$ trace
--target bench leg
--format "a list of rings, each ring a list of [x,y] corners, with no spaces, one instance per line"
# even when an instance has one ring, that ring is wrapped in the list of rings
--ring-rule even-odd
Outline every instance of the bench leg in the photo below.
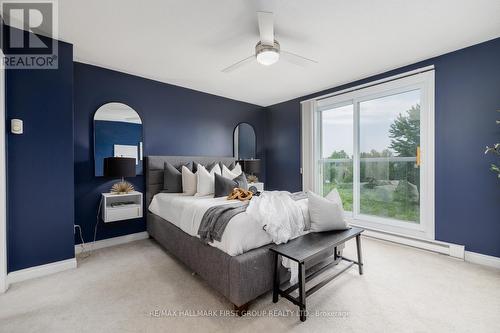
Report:
[[[274,253],[274,271],[273,290],[273,303],[277,303],[278,301],[280,283],[279,274],[280,263],[279,260],[279,254],[275,253]]]
[[[305,264],[303,263],[299,263],[299,270],[298,274],[299,284],[299,297],[300,307],[299,305],[300,311],[300,319],[303,323],[306,319],[306,295],[305,268]]]
[[[359,274],[362,275],[363,275],[363,263],[362,258],[361,239],[361,235],[358,234],[356,237],[357,252],[358,262]]]

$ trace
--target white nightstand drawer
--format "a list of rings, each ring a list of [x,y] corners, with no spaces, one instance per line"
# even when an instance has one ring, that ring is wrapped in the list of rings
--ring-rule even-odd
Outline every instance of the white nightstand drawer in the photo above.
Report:
[[[107,207],[104,222],[110,222],[129,219],[138,218],[142,217],[142,207],[138,203],[133,205],[128,205],[120,207]]]

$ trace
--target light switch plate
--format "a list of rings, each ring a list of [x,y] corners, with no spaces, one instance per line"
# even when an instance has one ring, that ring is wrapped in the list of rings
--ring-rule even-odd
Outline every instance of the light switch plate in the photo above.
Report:
[[[23,134],[23,121],[20,119],[11,119],[11,132],[14,134]]]

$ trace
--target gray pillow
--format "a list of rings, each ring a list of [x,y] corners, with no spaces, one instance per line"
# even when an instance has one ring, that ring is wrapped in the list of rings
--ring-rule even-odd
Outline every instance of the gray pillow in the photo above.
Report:
[[[164,166],[164,176],[163,193],[183,193],[182,184],[182,175],[181,170],[182,166],[186,166],[191,171],[193,166],[192,162],[189,162],[176,168],[171,164],[165,161]]]
[[[242,173],[234,179],[230,179],[217,174],[215,176],[214,197],[224,197],[229,195],[234,188],[241,188],[246,190],[248,189],[248,185],[245,174]]]
[[[244,190],[248,190],[248,184],[246,175],[243,171],[240,175],[234,178],[233,177],[233,181],[237,182],[238,183],[238,187],[244,189]]]

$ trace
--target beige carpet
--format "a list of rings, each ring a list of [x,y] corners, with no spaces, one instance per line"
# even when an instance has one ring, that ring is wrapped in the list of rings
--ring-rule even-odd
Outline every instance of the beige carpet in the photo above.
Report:
[[[318,332],[500,332],[500,271],[463,262],[440,255],[380,241],[364,239],[365,275],[359,276],[355,268],[332,282],[308,299],[308,309],[314,313],[323,310],[323,315],[310,317],[302,324],[294,314],[288,315],[297,308],[282,298],[276,305],[272,303],[270,293],[252,303],[253,317],[212,317],[209,311],[219,314],[220,310],[232,309],[227,301],[208,287],[198,276],[194,276],[186,268],[163,251],[150,239],[96,251],[91,257],[78,260],[80,268],[12,285],[7,293],[0,296],[0,332],[237,332],[287,332],[291,331]],[[355,248],[350,244],[345,252],[353,257]],[[198,310],[201,316],[191,316]]]

